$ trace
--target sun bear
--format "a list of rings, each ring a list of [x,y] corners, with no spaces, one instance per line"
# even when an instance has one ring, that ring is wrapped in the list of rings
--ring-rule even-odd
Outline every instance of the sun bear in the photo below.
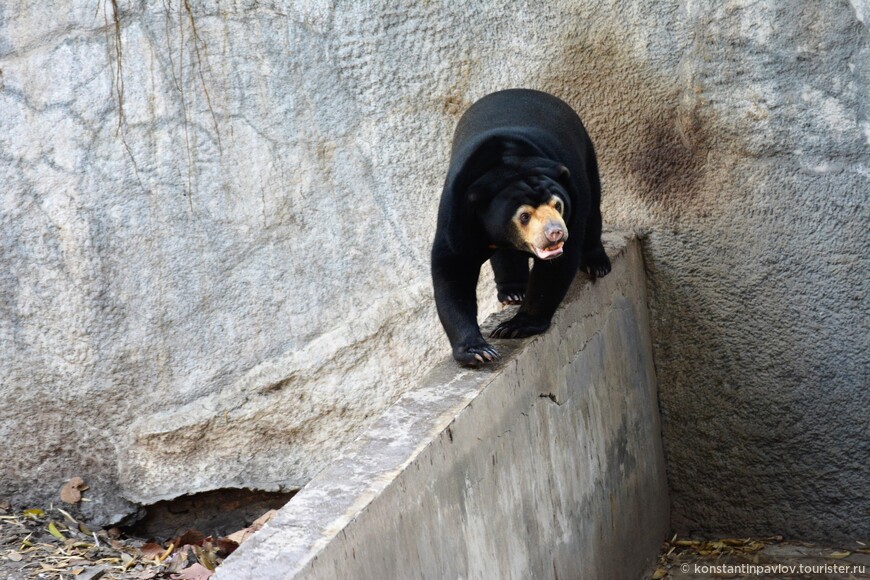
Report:
[[[579,268],[598,278],[610,272],[611,265],[601,243],[600,182],[594,148],[579,117],[566,103],[547,93],[524,89],[511,89],[490,94],[475,102],[460,119],[454,135],[450,163],[440,203],[431,259],[434,293],[438,314],[452,347],[454,357],[461,365],[476,366],[499,359],[498,351],[484,340],[477,322],[476,288],[482,263],[491,260],[500,302],[521,305],[514,317],[498,326],[490,336],[498,338],[521,338],[545,332]],[[535,261],[529,273],[529,257]]]

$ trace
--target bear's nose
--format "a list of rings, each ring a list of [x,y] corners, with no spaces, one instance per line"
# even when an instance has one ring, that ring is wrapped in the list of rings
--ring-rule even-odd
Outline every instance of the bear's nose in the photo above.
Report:
[[[545,236],[549,241],[554,243],[560,241],[564,236],[564,230],[560,226],[553,224],[548,227],[545,231]]]

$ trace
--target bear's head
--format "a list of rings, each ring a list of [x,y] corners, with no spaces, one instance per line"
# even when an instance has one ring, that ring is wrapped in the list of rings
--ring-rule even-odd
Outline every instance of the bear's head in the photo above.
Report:
[[[487,172],[471,185],[468,195],[471,204],[491,244],[501,247],[509,247],[528,252],[540,259],[547,260],[560,256],[569,234],[566,224],[570,203],[570,197],[566,190],[570,176],[568,170],[563,166],[544,159],[524,159],[517,163],[501,165]]]

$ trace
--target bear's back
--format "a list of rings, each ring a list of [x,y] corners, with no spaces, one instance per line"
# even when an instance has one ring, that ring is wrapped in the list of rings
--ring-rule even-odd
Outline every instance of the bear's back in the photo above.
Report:
[[[460,119],[454,135],[453,152],[455,154],[483,135],[497,133],[529,135],[542,132],[559,138],[564,146],[576,140],[584,144],[587,138],[585,130],[579,117],[569,105],[555,96],[539,91],[528,89],[509,89],[489,94],[477,101],[466,111]]]

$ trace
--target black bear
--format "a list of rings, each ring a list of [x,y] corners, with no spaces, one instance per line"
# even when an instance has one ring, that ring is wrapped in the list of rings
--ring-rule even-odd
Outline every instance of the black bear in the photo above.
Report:
[[[449,168],[440,203],[431,261],[435,299],[439,317],[450,341],[455,359],[463,365],[474,366],[495,360],[500,355],[482,336],[477,321],[476,289],[481,265],[489,258],[493,269],[500,301],[507,304],[522,304],[513,318],[496,327],[491,336],[499,338],[519,338],[545,332],[580,266],[593,276],[605,276],[612,268],[601,243],[600,180],[593,146],[578,115],[566,103],[547,93],[523,89],[512,89],[489,94],[473,104],[461,118],[455,131]],[[535,261],[529,273],[529,257]]]

